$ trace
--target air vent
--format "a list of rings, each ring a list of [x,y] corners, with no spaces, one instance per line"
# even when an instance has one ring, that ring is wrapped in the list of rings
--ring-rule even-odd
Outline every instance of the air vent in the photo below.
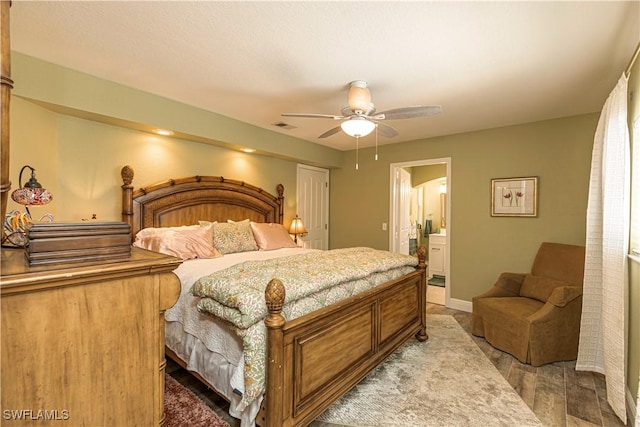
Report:
[[[289,130],[297,128],[296,126],[291,125],[281,121],[280,122],[272,123],[272,125],[283,129]]]

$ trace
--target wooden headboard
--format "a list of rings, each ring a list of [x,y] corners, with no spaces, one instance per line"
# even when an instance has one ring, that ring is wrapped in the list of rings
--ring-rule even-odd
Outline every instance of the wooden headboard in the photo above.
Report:
[[[237,221],[247,219],[257,222],[283,222],[284,187],[280,183],[277,187],[277,197],[257,187],[241,181],[228,179],[218,176],[196,176],[168,180],[146,187],[134,191],[132,184],[134,172],[130,166],[124,166],[121,171],[122,181],[122,221],[130,223],[133,237],[140,230],[147,227],[166,227],[198,224],[198,220],[225,222],[229,219]]]

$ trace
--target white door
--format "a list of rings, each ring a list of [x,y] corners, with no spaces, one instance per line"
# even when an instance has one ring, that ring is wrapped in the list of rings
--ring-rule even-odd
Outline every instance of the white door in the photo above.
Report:
[[[398,252],[404,254],[409,254],[409,240],[411,231],[410,226],[410,211],[411,181],[411,174],[401,167],[399,170],[400,175],[399,180],[399,192],[398,215],[397,217],[399,225],[398,236]]]
[[[298,215],[302,220],[308,233],[297,240],[302,241],[302,245],[307,248],[327,250],[329,246],[328,244],[329,196],[329,170],[305,165],[298,165],[297,189],[297,199]]]

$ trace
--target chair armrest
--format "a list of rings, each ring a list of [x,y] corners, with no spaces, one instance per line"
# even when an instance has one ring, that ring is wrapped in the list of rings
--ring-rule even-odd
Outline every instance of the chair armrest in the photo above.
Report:
[[[561,323],[565,325],[573,318],[579,326],[582,303],[581,297],[582,295],[582,288],[574,286],[567,286],[561,288],[571,288],[566,291],[560,291],[557,294],[555,289],[548,301],[536,312],[531,315],[527,318],[532,324],[537,323],[539,324],[552,322]],[[566,299],[562,300],[562,296],[566,292]],[[564,303],[562,306],[556,305],[556,303]],[[557,299],[552,296],[559,295]],[[576,293],[574,288],[580,291]],[[571,316],[572,312],[576,315]]]
[[[500,297],[510,297],[519,296],[520,288],[524,280],[525,274],[513,273],[502,273],[497,280],[493,287],[481,295],[474,297],[477,298]]]
[[[577,286],[561,286],[554,289],[552,293],[547,302],[552,304],[557,307],[564,307],[570,302],[582,295],[583,291],[581,287]]]

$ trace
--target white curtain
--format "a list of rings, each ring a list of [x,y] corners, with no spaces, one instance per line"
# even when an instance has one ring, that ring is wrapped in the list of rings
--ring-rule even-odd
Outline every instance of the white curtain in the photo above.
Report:
[[[635,427],[640,427],[640,379],[639,377],[638,392],[636,407],[636,410]]]
[[[605,375],[608,401],[617,416],[626,424],[625,392],[626,388],[626,327],[628,288],[627,258],[629,241],[630,192],[630,148],[627,118],[627,77],[623,74],[605,104],[599,120],[594,141],[587,213],[586,250],[583,304],[578,357],[576,365],[577,370],[594,371]]]

